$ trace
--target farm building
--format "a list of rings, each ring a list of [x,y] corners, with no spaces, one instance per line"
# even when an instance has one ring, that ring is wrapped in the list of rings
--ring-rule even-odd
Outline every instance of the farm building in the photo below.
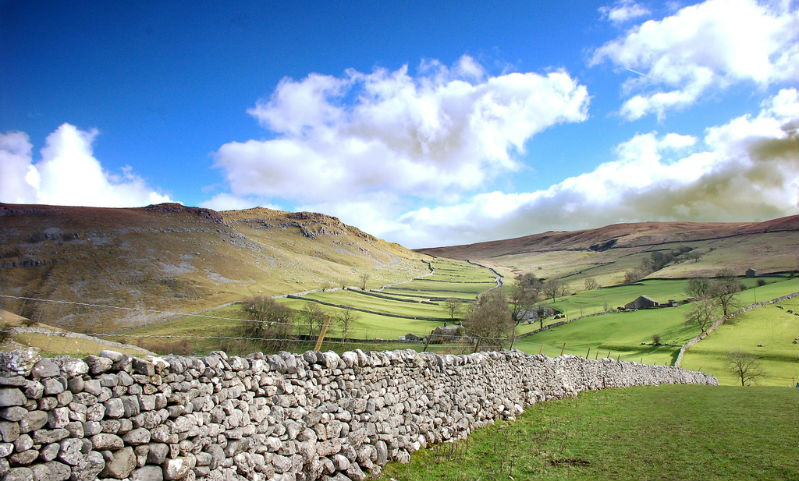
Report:
[[[752,278],[757,276],[757,270],[753,269],[754,268],[749,268],[745,273],[746,277],[748,278]]]
[[[559,311],[550,307],[542,306],[538,306],[531,309],[524,310],[520,311],[517,315],[517,321],[525,321],[529,323],[539,320],[540,317],[546,318],[554,316],[560,313]]]
[[[430,343],[434,344],[438,343],[451,342],[455,341],[459,337],[463,336],[466,333],[462,325],[446,325],[444,326],[440,326],[435,328],[430,335]]]
[[[625,308],[629,310],[645,309],[652,308],[657,308],[661,305],[657,301],[647,296],[642,295],[637,298],[633,301],[625,305]]]

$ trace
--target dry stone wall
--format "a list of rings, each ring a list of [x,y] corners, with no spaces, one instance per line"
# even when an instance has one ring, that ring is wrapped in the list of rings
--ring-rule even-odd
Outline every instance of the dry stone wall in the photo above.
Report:
[[[513,351],[454,356],[407,351],[326,353],[228,356],[220,351],[201,358],[172,357],[140,359],[110,351],[84,358],[40,358],[34,349],[0,353],[0,477],[5,480],[92,480],[96,479],[163,480],[362,480],[390,460],[407,461],[413,451],[430,444],[461,438],[498,418],[511,418],[521,413],[525,406],[549,399],[573,396],[582,390],[668,383],[718,384],[712,376],[677,368],[564,356],[555,359]]]

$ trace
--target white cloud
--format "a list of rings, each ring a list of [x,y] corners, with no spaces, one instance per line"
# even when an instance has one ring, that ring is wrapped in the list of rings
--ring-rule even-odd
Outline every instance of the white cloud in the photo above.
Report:
[[[599,11],[604,19],[606,19],[615,24],[620,24],[633,19],[648,15],[651,11],[632,0],[622,0],[617,2],[613,5],[600,7]]]
[[[628,31],[623,37],[607,43],[594,52],[590,63],[595,65],[605,61],[643,74],[626,82],[624,88],[626,94],[640,90],[622,105],[621,114],[628,119],[633,120],[653,113],[662,118],[668,110],[688,107],[711,88],[723,88],[739,82],[749,82],[759,87],[765,87],[777,83],[795,81],[799,74],[799,13],[790,2],[759,3],[754,0],[708,0],[702,3],[682,8],[673,15],[658,21],[650,20]]]
[[[675,134],[660,135],[655,132],[637,135],[615,148],[615,160],[600,165],[592,172],[569,178],[544,190],[527,193],[484,192],[458,204],[413,210],[398,217],[394,229],[374,233],[414,247],[443,245],[513,237],[551,230],[568,230],[594,227],[621,222],[682,220],[705,221],[726,221],[763,220],[795,213],[799,202],[799,138],[797,122],[799,107],[796,89],[785,89],[763,103],[763,109],[758,116],[740,116],[721,126],[708,128],[703,139]]]
[[[24,203],[35,197],[35,191],[30,183],[32,179],[27,178],[35,175],[35,170],[31,165],[31,153],[32,147],[28,135],[22,132],[12,132],[0,135],[0,195],[4,202],[15,203]]]
[[[586,120],[589,99],[586,88],[562,70],[543,75],[533,73],[513,73],[492,77],[472,58],[464,56],[450,69],[435,61],[424,62],[417,76],[410,76],[407,66],[394,71],[378,69],[368,74],[349,69],[341,78],[312,74],[301,80],[283,79],[268,100],[260,101],[248,112],[276,134],[276,139],[224,143],[215,154],[216,165],[224,170],[233,195],[284,199],[306,203],[317,203],[380,192],[426,197],[445,196],[449,198],[484,185],[496,175],[519,169],[517,156],[524,151],[526,142],[535,134],[558,123]]]
[[[46,144],[41,150],[41,161],[33,163],[31,142],[27,134],[20,132],[0,133],[0,201],[12,203],[35,203],[46,204],[117,207],[138,206],[171,201],[168,197],[149,188],[143,179],[133,174],[130,167],[124,168],[121,175],[115,175],[103,170],[101,164],[93,155],[91,146],[98,132],[94,129],[84,132],[65,122],[46,138]]]

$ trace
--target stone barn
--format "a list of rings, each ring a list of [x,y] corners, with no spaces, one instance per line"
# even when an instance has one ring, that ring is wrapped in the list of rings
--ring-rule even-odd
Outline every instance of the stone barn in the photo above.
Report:
[[[431,332],[429,342],[432,344],[446,343],[451,342],[457,342],[457,339],[465,335],[465,329],[460,325],[446,325],[437,327]]]
[[[750,268],[745,272],[745,276],[748,278],[752,278],[757,276],[757,270],[753,269],[754,268]]]
[[[648,309],[651,308],[656,308],[661,307],[659,303],[653,299],[647,296],[642,295],[637,298],[633,301],[625,305],[626,310]]]

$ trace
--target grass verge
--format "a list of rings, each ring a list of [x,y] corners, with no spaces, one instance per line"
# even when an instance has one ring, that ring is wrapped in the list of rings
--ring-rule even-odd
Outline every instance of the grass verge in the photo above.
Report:
[[[751,388],[665,385],[586,392],[575,398],[547,402],[532,406],[514,422],[504,422],[476,431],[467,440],[435,446],[415,452],[409,464],[391,463],[385,467],[381,480],[411,481],[524,480],[557,480],[644,479],[652,480],[799,479],[796,463],[799,455],[799,389],[759,387]]]

